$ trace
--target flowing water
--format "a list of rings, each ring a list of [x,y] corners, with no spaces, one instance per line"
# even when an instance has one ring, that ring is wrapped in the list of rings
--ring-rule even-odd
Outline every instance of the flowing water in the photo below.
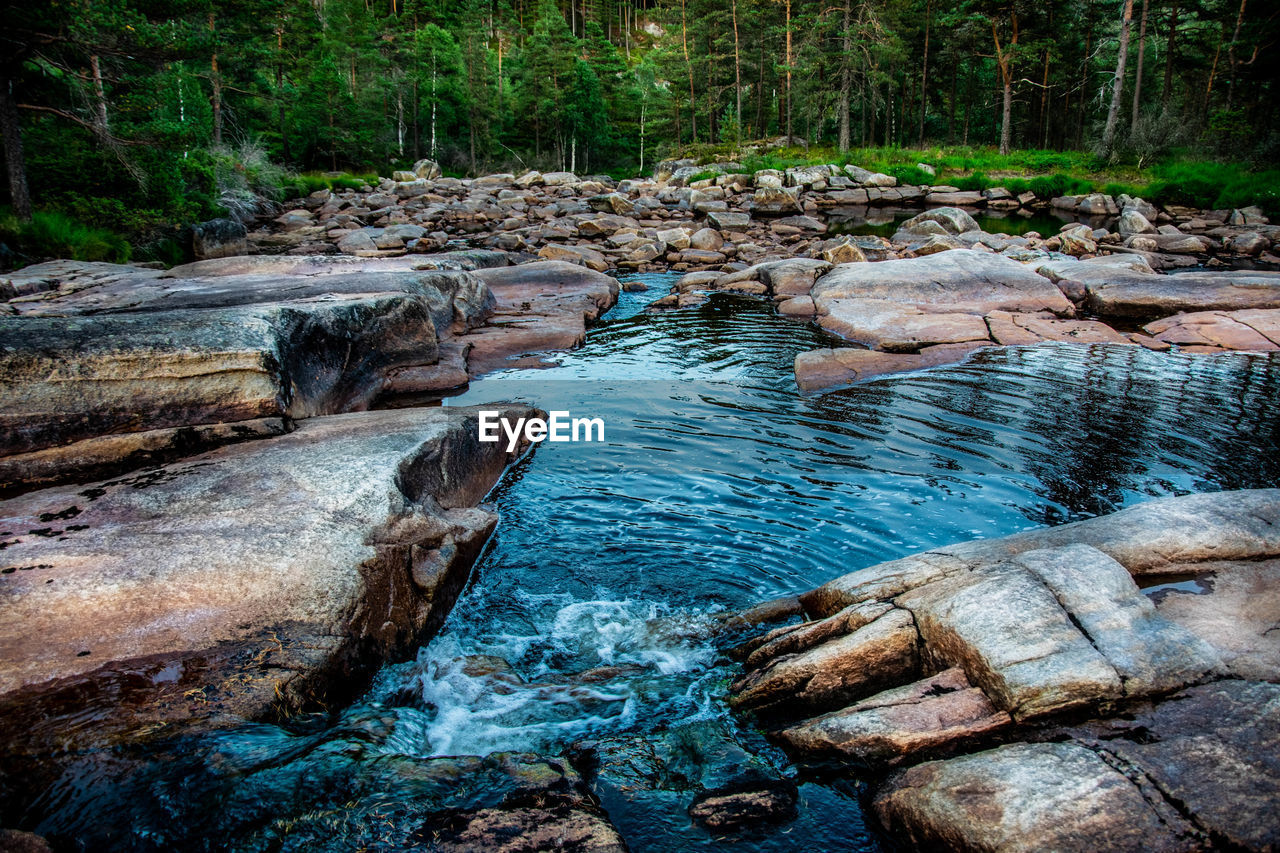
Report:
[[[503,520],[445,628],[413,661],[386,666],[365,698],[328,729],[304,734],[256,724],[171,750],[125,783],[108,775],[71,779],[44,799],[46,831],[82,834],[114,820],[127,824],[137,847],[220,837],[239,849],[346,849],[383,811],[439,793],[411,766],[444,766],[445,756],[524,752],[607,755],[596,791],[633,851],[737,849],[877,849],[879,842],[863,821],[856,785],[812,780],[727,712],[724,700],[733,671],[716,632],[724,613],[768,599],[805,590],[840,574],[925,548],[1089,517],[1155,496],[1280,484],[1280,359],[1239,354],[1210,357],[1153,354],[1139,347],[1056,345],[984,351],[969,363],[917,374],[893,376],[818,397],[798,394],[790,370],[796,353],[830,343],[817,328],[780,319],[760,301],[720,294],[698,309],[650,314],[643,306],[666,291],[674,276],[649,275],[647,293],[626,293],[580,350],[557,357],[557,368],[508,371],[480,381],[450,405],[516,399],[605,421],[605,442],[541,444],[490,495]],[[802,800],[795,820],[727,839],[697,827],[685,813],[695,789],[732,764],[797,778]]]

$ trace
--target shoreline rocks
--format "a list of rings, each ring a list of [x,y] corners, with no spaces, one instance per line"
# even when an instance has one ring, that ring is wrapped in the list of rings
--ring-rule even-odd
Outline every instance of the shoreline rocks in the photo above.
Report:
[[[832,762],[855,774],[865,768],[906,767],[876,781],[872,801],[888,831],[917,845],[944,844],[957,849],[1076,847],[1106,830],[1118,849],[1197,849],[1214,837],[1248,849],[1269,850],[1280,837],[1270,816],[1280,803],[1280,695],[1280,640],[1273,635],[1280,597],[1280,489],[1161,498],[1099,518],[993,540],[960,543],[854,572],[800,597],[809,620],[763,633],[737,650],[746,672],[731,688],[735,708],[759,715],[786,749],[799,759]],[[1253,596],[1250,609],[1239,609],[1244,588]],[[1195,590],[1180,580],[1196,578]]]

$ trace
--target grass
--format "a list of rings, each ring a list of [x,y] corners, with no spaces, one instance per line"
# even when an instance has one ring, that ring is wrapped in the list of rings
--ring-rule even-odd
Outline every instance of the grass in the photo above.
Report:
[[[1097,192],[1138,196],[1163,204],[1178,204],[1205,209],[1225,209],[1256,205],[1272,216],[1280,215],[1280,169],[1254,170],[1244,163],[1220,162],[1179,153],[1142,168],[1132,163],[1109,164],[1084,151],[1016,150],[1002,156],[993,148],[960,147],[919,149],[884,147],[854,149],[842,154],[830,146],[776,148],[748,155],[741,160],[747,172],[829,163],[841,166],[852,164],[898,177],[900,182],[912,184],[948,184],[967,191],[1002,186],[1016,195],[1030,191],[1042,198]],[[692,151],[681,152],[704,164],[735,158],[733,147],[703,145]],[[916,166],[925,162],[938,172],[933,178]]]
[[[50,211],[37,211],[30,222],[23,223],[6,208],[0,214],[0,241],[6,244],[18,254],[23,265],[53,258],[67,258],[84,261],[128,262],[132,253],[131,246],[125,238],[108,230],[89,226],[60,212]]]
[[[355,175],[347,173],[334,177],[318,172],[287,175],[281,179],[280,188],[285,199],[303,197],[320,190],[358,190],[365,185],[376,186],[379,179],[377,175]]]

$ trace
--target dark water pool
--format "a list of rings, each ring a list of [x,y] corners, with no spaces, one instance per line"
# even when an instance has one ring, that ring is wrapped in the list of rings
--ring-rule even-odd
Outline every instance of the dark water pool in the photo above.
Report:
[[[652,291],[626,295],[580,350],[559,357],[560,366],[545,371],[511,371],[476,383],[455,405],[516,398],[606,421],[605,443],[541,444],[491,495],[503,517],[498,531],[443,633],[412,661],[386,667],[366,697],[325,731],[302,734],[264,725],[242,726],[199,742],[172,744],[143,770],[113,779],[109,769],[68,779],[42,799],[43,830],[134,849],[377,850],[377,822],[439,795],[442,776],[421,768],[452,768],[446,756],[524,751],[563,755],[592,740],[653,773],[603,775],[597,793],[633,851],[703,850],[877,849],[880,843],[863,821],[855,786],[799,778],[802,805],[795,820],[738,837],[717,836],[694,825],[686,814],[698,765],[727,754],[794,777],[784,757],[730,716],[723,702],[732,670],[714,641],[718,615],[768,598],[804,590],[842,573],[932,546],[1088,517],[1155,496],[1280,484],[1280,359],[1246,355],[1208,357],[1153,354],[1138,347],[1047,346],[984,352],[970,363],[808,398],[796,392],[790,367],[797,352],[830,343],[814,328],[781,320],[762,302],[720,294],[696,310],[647,314],[645,307],[674,277],[648,276]]]

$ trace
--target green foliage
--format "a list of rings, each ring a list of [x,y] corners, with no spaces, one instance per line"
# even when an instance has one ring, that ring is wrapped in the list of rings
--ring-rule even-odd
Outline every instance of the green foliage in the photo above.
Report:
[[[687,183],[690,184],[705,180],[712,180],[718,177],[720,173],[713,170],[707,170],[696,173],[688,178]]]
[[[132,254],[130,244],[121,236],[106,230],[86,225],[60,212],[35,211],[30,222],[20,222],[9,209],[0,211],[0,239],[30,263],[52,258],[68,258],[85,261],[127,262]]]
[[[1039,197],[1044,199],[1067,195],[1087,194],[1093,192],[1093,186],[1091,182],[1079,179],[1063,173],[1057,173],[1050,176],[1043,176],[1032,179],[1028,183],[1028,189]]]
[[[961,190],[968,191],[978,191],[987,189],[996,184],[981,172],[976,172],[971,175],[958,178],[948,178],[947,182]]]
[[[901,184],[922,185],[928,185],[935,182],[935,178],[915,165],[893,165],[883,168],[883,173],[895,177]]]

